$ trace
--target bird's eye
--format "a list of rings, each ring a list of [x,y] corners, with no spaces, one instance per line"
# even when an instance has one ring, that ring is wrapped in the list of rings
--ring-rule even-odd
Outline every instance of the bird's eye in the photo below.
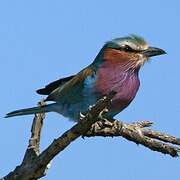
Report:
[[[125,45],[121,48],[125,51],[126,51],[130,52],[134,50],[130,47],[131,46]]]
[[[113,48],[121,51],[131,52],[136,51],[128,45],[122,45],[116,48]]]

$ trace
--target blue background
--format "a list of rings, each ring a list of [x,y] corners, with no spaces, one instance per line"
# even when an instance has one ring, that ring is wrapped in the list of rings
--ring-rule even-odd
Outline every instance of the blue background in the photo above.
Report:
[[[180,59],[179,50],[180,38],[179,34],[180,30],[180,4],[178,0],[171,1],[157,0],[146,1],[142,0],[131,1],[111,0],[113,1],[95,0],[88,1],[78,0],[74,1],[64,0],[59,1],[55,0],[49,1],[45,0],[17,1],[9,0],[4,1],[0,1],[0,58],[1,62],[0,71],[1,88],[0,129],[0,176],[5,175],[16,167],[21,162],[28,143],[33,116],[19,117],[4,120],[3,116],[8,112],[16,109],[34,106],[42,98],[34,92],[37,89],[56,79],[76,73],[92,62],[104,42],[113,38],[119,37],[133,33],[143,36],[152,46],[156,46],[166,50],[168,54],[164,56],[155,57],[143,67],[140,73],[141,85],[140,89],[136,98],[130,106],[116,117],[116,118],[129,122],[140,120],[152,120],[154,123],[154,129],[164,131],[179,137],[180,135],[180,124],[179,115],[180,107],[179,96],[180,88],[179,81],[180,73],[179,69],[180,65]],[[180,179],[179,171],[180,167],[180,162],[179,157],[175,159],[169,156],[158,153],[120,138],[87,138],[84,140],[79,138],[67,148],[52,161],[52,166],[44,180],[67,179],[89,180],[94,179],[108,180],[119,179],[133,180],[138,179],[162,179],[166,180],[171,179],[176,180]],[[66,130],[70,128],[74,123],[55,113],[50,113],[46,117],[42,134],[41,149],[42,150],[61,134]]]

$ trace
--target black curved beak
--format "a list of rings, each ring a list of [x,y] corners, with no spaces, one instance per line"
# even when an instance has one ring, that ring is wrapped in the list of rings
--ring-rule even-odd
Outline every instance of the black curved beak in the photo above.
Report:
[[[157,56],[158,55],[167,54],[164,50],[159,48],[153,47],[149,47],[149,48],[143,51],[142,50],[142,54],[146,56],[147,57]]]

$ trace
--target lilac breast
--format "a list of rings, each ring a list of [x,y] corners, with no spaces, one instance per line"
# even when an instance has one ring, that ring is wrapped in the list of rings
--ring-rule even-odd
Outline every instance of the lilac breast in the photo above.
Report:
[[[113,99],[111,108],[110,109],[112,115],[114,115],[118,113],[128,106],[130,103],[134,98],[139,88],[140,83],[139,81],[138,74],[139,68],[137,69],[132,69],[131,62],[113,64],[107,61],[108,62],[103,63],[100,67],[97,74],[96,88],[96,92],[101,95],[103,95],[107,94],[111,91],[113,91],[117,92],[117,93]]]

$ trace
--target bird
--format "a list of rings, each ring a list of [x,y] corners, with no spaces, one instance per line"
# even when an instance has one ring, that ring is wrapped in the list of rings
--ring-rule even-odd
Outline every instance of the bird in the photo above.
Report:
[[[166,54],[165,50],[155,47],[149,46],[145,39],[140,36],[132,34],[127,36],[116,38],[106,42],[101,49],[97,55],[92,63],[78,73],[74,75],[57,80],[36,91],[39,95],[47,95],[45,102],[53,101],[54,102],[40,107],[35,107],[17,110],[6,114],[6,118],[17,116],[33,114],[39,113],[56,112],[73,121],[78,122],[83,112],[87,112],[89,107],[97,102],[101,98],[113,91],[117,93],[113,96],[109,110],[106,114],[107,118],[112,118],[126,108],[132,101],[135,97],[138,91],[140,85],[139,72],[142,66],[152,58],[150,57]]]

